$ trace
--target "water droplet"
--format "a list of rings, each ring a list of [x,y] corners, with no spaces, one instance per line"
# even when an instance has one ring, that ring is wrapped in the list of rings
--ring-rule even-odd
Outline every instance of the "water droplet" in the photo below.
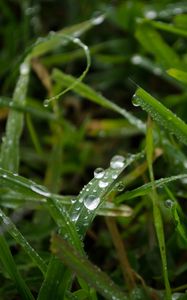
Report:
[[[50,100],[49,99],[45,99],[43,103],[44,107],[48,107],[50,102]]]
[[[101,24],[104,20],[105,17],[103,16],[105,15],[101,15],[97,17],[92,19],[92,24],[97,25]]]
[[[157,16],[157,12],[153,10],[150,10],[145,13],[145,17],[149,19],[155,19]]]
[[[95,196],[96,195],[89,195],[84,198],[84,203],[85,207],[89,209],[89,210],[93,210],[96,209],[100,202],[100,198]]]
[[[43,196],[48,197],[51,195],[48,191],[46,191],[48,190],[43,187],[38,185],[31,185],[30,187],[32,191],[33,191]]]
[[[123,183],[124,182],[120,182],[116,184],[116,187],[119,192],[120,192],[124,190],[125,186]]]
[[[131,58],[131,62],[136,65],[140,64],[142,61],[142,57],[141,56],[136,54],[137,55],[133,55]]]
[[[170,199],[165,200],[165,203],[164,203],[166,207],[166,208],[170,208],[174,205],[174,201]]]
[[[112,179],[116,179],[118,175],[116,174],[112,174]]]
[[[80,198],[79,201],[81,204],[83,202],[83,198]]]
[[[96,168],[94,171],[94,176],[96,179],[100,179],[104,176],[105,172],[103,168]]]
[[[133,106],[138,107],[139,105],[138,100],[138,96],[137,98],[136,94],[134,94],[132,100],[132,102]]]
[[[75,212],[75,213],[72,214],[71,219],[74,223],[75,222],[78,220],[79,216],[79,214]]]
[[[186,168],[187,170],[187,160],[185,160],[183,164],[184,164],[184,168]]]
[[[74,197],[72,200],[71,198],[71,202],[73,205],[76,201],[76,199]]]
[[[123,167],[124,165],[124,157],[119,155],[115,155],[111,160],[110,163],[110,167],[113,169],[119,169]]]
[[[27,63],[22,63],[20,66],[20,74],[23,75],[27,75],[29,72],[29,64]]]
[[[172,296],[172,300],[176,300],[180,298],[183,294],[181,293],[174,293]]]
[[[104,181],[100,180],[99,182],[99,186],[100,188],[104,188],[108,186],[109,183],[106,181]]]

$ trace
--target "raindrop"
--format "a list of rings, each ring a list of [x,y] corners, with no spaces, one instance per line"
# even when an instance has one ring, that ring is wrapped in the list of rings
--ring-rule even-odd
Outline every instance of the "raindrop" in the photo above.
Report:
[[[74,197],[72,200],[71,198],[71,202],[73,205],[76,201],[76,199]]]
[[[104,188],[108,186],[109,183],[106,181],[101,181],[103,180],[99,181],[99,186],[100,188]]]
[[[49,197],[51,195],[46,189],[41,186],[40,188],[40,186],[32,185],[30,187],[32,191],[36,192],[36,193],[41,195],[44,196]]]
[[[153,10],[150,10],[145,13],[145,17],[149,19],[155,19],[157,16],[157,12]]]
[[[110,167],[113,169],[119,169],[123,167],[124,167],[124,157],[119,155],[115,155],[111,160],[110,163]]]
[[[103,168],[96,168],[94,171],[94,176],[96,179],[100,179],[104,176],[105,172]]]
[[[122,181],[116,184],[117,191],[118,190],[120,192],[124,190],[125,186]]]
[[[112,174],[112,179],[116,179],[118,175],[116,174]]]
[[[101,15],[97,17],[92,19],[92,24],[97,25],[101,24],[104,20],[104,15]]]
[[[165,204],[166,208],[172,208],[173,204],[174,206],[174,201],[170,199],[166,199],[168,200],[165,200]]]
[[[185,160],[184,163],[184,168],[186,168],[187,170],[187,160]]]
[[[84,206],[90,210],[92,210],[96,209],[100,202],[100,198],[95,196],[96,195],[89,195],[85,197],[84,200]]]
[[[71,219],[74,223],[75,222],[78,220],[79,214],[75,212],[75,213],[72,214]]]
[[[48,107],[50,102],[50,100],[49,99],[45,99],[43,103],[44,107]]]
[[[83,198],[80,198],[79,201],[81,204],[83,202]]]
[[[20,66],[20,74],[23,75],[27,75],[29,72],[29,65],[26,63],[22,63]]]
[[[138,96],[137,98],[136,94],[134,94],[132,100],[132,102],[133,106],[138,107],[139,105],[138,100]]]
[[[136,65],[140,64],[142,61],[142,57],[141,56],[136,54],[137,55],[133,55],[131,58],[131,62]]]

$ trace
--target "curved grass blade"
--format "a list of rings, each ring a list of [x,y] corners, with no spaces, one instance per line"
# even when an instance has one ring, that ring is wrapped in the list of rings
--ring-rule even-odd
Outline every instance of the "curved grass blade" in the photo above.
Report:
[[[128,297],[113,283],[109,277],[98,268],[91,263],[88,259],[83,256],[80,256],[80,254],[58,236],[53,236],[52,243],[51,247],[53,252],[54,253],[79,276],[81,277],[99,292],[105,299],[114,300],[128,300]]]
[[[179,36],[187,37],[187,30],[183,29],[178,27],[173,24],[169,23],[170,24],[159,21],[155,21],[151,20],[150,22],[153,27],[154,27],[161,30],[175,34],[177,34]]]
[[[151,182],[150,182],[130,191],[126,191],[126,192],[120,195],[115,198],[115,203],[118,204],[122,203],[124,201],[136,198],[147,194],[151,191],[152,187],[152,186]],[[164,178],[159,179],[154,181],[155,187],[162,187],[168,183],[169,183],[176,180],[180,180],[186,178],[187,178],[187,174],[179,174],[181,175],[172,176]]]
[[[162,125],[168,132],[175,135],[182,143],[187,144],[187,125],[178,117],[162,104],[152,96],[143,89],[142,88],[138,88],[134,96],[133,102],[137,105],[140,105],[145,111],[151,115],[154,120],[159,124],[157,125]]]
[[[20,244],[27,254],[28,254],[35,264],[36,264],[43,274],[45,274],[47,269],[47,266],[43,260],[39,255],[31,246],[24,237],[14,224],[11,219],[7,217],[1,209],[0,210],[0,217],[2,220],[4,224],[3,223],[4,226],[1,225],[0,230],[0,234],[4,233],[4,231],[8,231],[11,236],[15,239],[18,244]]]
[[[128,120],[130,124],[131,124],[138,128],[141,132],[145,130],[145,126],[142,121],[135,117],[124,109],[119,107],[119,106],[112,102],[107,99],[103,96],[94,91],[94,90],[84,83],[80,82],[78,82],[72,89],[77,93],[83,97],[84,97],[104,107],[114,111],[120,114]],[[67,87],[72,85],[76,80],[76,78],[70,75],[68,75],[57,69],[54,69],[52,76],[52,78],[58,82],[63,86]]]

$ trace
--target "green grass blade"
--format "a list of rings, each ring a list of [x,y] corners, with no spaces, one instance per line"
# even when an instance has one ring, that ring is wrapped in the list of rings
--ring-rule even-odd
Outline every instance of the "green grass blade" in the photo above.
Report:
[[[174,78],[186,84],[187,84],[187,72],[182,71],[177,69],[172,68],[168,70],[167,69],[167,73]]]
[[[140,105],[145,111],[151,115],[154,120],[159,124],[157,125],[162,125],[168,132],[175,135],[182,143],[187,144],[187,125],[178,117],[162,104],[152,96],[144,90],[142,88],[138,88],[136,92],[133,100],[136,105]]]
[[[54,236],[52,240],[52,251],[69,267],[79,276],[83,278],[93,287],[106,299],[127,300],[128,298],[111,280],[108,276],[91,263],[89,260],[84,257],[79,255],[75,250],[58,236]]]
[[[120,114],[128,120],[130,124],[134,125],[136,127],[141,131],[145,131],[145,126],[142,121],[138,119],[124,109],[119,107],[119,106],[105,98],[105,97],[96,92],[91,88],[87,85],[81,82],[78,82],[73,88],[74,91],[83,97],[100,105],[104,107],[114,111]],[[57,69],[56,68],[53,72],[52,77],[58,82],[62,85],[66,87],[71,86],[76,80],[76,78],[70,75],[68,75]]]
[[[153,212],[154,224],[158,241],[161,256],[163,273],[165,288],[166,300],[171,300],[171,292],[169,280],[168,275],[167,261],[166,250],[164,232],[163,223],[159,205],[159,201],[154,181],[154,176],[152,164],[153,150],[154,147],[153,142],[153,137],[152,124],[151,119],[149,119],[147,124],[146,143],[146,155],[148,164],[149,174],[152,185],[152,192],[150,195],[152,200],[153,206]]]
[[[170,23],[166,23],[159,21],[160,22],[156,21],[150,21],[151,25],[153,25],[153,27],[157,28],[157,29],[172,33],[178,35],[176,36],[180,36],[187,37],[187,30],[180,28]]]
[[[23,279],[20,275],[18,271],[12,256],[9,248],[2,234],[0,234],[0,256],[3,265],[14,282],[17,289],[19,293],[23,300],[34,300],[34,298],[25,283]]]
[[[162,65],[163,67],[167,69],[171,67],[175,67],[178,68],[182,67],[182,65],[180,59],[173,49],[164,41],[159,33],[151,26],[150,27],[150,23],[145,22],[141,22],[143,23],[140,23],[136,32],[136,37],[142,45],[148,52],[153,54],[156,58]]]
[[[0,210],[0,218],[2,219],[4,226],[2,226],[2,231],[8,231],[11,236],[15,239],[17,243],[21,245],[21,246],[30,257],[43,274],[45,274],[47,269],[47,266],[43,260],[39,255],[31,246],[26,240],[24,237],[11,220],[11,219],[7,217],[1,209]]]
[[[123,202],[124,201],[136,198],[147,194],[151,191],[152,187],[152,183],[150,182],[130,191],[126,191],[126,192],[120,195],[115,198],[115,203],[117,203],[118,204]],[[154,181],[155,187],[162,187],[168,183],[169,183],[176,180],[180,180],[186,178],[187,178],[187,174],[179,174],[181,175],[172,176],[164,178],[159,179]]]

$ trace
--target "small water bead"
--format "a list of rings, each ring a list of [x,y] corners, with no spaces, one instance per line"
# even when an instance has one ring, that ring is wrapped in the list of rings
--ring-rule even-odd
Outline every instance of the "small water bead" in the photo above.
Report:
[[[135,55],[131,57],[131,62],[136,65],[140,64],[142,61],[142,57],[139,55]]]
[[[134,94],[132,100],[132,102],[133,106],[138,107],[139,105],[138,100],[138,96],[137,98],[136,94]]]
[[[84,205],[87,209],[92,210],[96,209],[98,206],[100,202],[100,198],[95,196],[96,195],[89,195],[85,197],[84,200]]]
[[[20,74],[23,75],[27,75],[29,72],[29,64],[25,63],[22,63],[20,66]]]
[[[113,169],[119,169],[124,167],[124,157],[119,155],[115,155],[111,160],[110,163],[110,167]]]
[[[172,208],[173,204],[174,206],[174,201],[170,199],[166,199],[168,200],[165,200],[165,204],[166,208]]]
[[[149,19],[155,19],[157,16],[157,12],[153,10],[150,10],[145,13],[145,17]]]
[[[100,188],[104,188],[108,186],[109,183],[106,181],[104,181],[100,180],[99,182],[99,186]]]
[[[37,192],[36,193],[46,197],[49,197],[51,194],[47,191],[48,190],[43,187],[38,185],[37,186],[35,185],[31,185],[30,187],[33,192]]]
[[[103,168],[96,168],[94,172],[94,176],[96,179],[100,179],[104,176],[105,172]]]
[[[116,187],[119,192],[123,191],[125,187],[124,183],[122,182],[120,182],[116,184]]]
[[[74,197],[72,200],[71,198],[71,202],[73,205],[76,201],[76,199]]]
[[[115,179],[119,176],[117,174],[112,174],[112,179]]]
[[[79,201],[81,204],[83,202],[83,198],[80,198]]]
[[[79,217],[79,213],[76,213],[76,212],[72,214],[71,219],[74,223],[75,222],[77,221]]]

